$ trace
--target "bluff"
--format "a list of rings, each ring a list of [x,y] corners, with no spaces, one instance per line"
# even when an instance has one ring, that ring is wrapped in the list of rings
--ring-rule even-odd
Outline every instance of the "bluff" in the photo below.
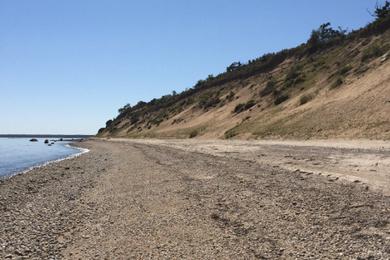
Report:
[[[215,76],[211,75],[206,79],[198,81],[194,87],[180,93],[174,93],[154,99],[149,102],[140,102],[133,106],[127,105],[119,110],[119,114],[115,119],[107,121],[106,126],[98,131],[98,137],[158,138],[239,138],[243,139],[260,138],[293,138],[297,139],[320,138],[351,138],[390,139],[390,5],[386,2],[385,6],[375,9],[376,20],[364,27],[348,33],[340,29],[333,29],[328,22],[312,32],[310,39],[297,47],[263,55],[246,63],[235,62],[228,66],[225,72]]]

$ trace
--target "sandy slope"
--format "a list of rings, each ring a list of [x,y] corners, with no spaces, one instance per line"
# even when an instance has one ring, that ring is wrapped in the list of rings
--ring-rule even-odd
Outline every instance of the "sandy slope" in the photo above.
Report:
[[[274,105],[272,95],[263,97],[258,95],[265,87],[269,78],[269,74],[262,74],[250,77],[244,80],[233,81],[203,92],[224,93],[219,96],[224,101],[227,90],[235,92],[235,99],[205,110],[198,107],[197,103],[190,106],[183,106],[180,113],[167,116],[161,123],[149,125],[142,120],[135,125],[131,124],[131,115],[122,117],[109,129],[103,132],[101,136],[121,137],[187,138],[196,130],[197,134],[196,138],[213,139],[233,138],[242,140],[271,138],[296,139],[325,139],[334,138],[390,140],[390,58],[379,57],[368,64],[362,64],[359,59],[353,60],[342,55],[339,62],[343,63],[348,61],[356,70],[368,66],[368,70],[361,74],[351,72],[344,78],[344,84],[336,88],[332,88],[333,80],[329,74],[336,73],[340,68],[331,63],[327,65],[333,68],[312,73],[312,63],[306,71],[311,79],[292,89],[288,100],[278,105]],[[245,111],[237,114],[233,112],[237,105],[246,103],[250,100],[254,100],[256,105]],[[279,67],[273,71],[269,73],[283,81],[284,76]],[[309,95],[312,99],[301,106],[300,98]],[[155,110],[160,113],[170,110],[165,108]],[[388,33],[382,37],[388,42]],[[340,49],[341,53],[349,52],[346,49]],[[146,115],[150,113],[140,113]]]
[[[5,181],[0,183],[0,258],[15,258],[24,256],[29,259],[148,259],[152,258],[179,259],[206,259],[297,258],[302,259],[337,258],[388,259],[390,255],[390,197],[378,192],[374,192],[357,183],[345,183],[306,172],[290,171],[277,166],[229,155],[215,156],[208,153],[179,149],[158,144],[148,144],[131,141],[112,142],[93,140],[82,144],[92,151],[77,158],[57,163]],[[248,144],[248,152],[252,151]]]

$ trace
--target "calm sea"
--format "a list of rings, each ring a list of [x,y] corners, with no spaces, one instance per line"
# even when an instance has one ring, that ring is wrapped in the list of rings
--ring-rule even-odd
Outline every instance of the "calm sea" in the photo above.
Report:
[[[38,138],[38,142],[29,142],[30,138],[0,138],[0,178],[16,174],[17,173],[28,169],[35,166],[41,165],[50,161],[62,159],[83,152],[80,150],[69,146],[67,142],[57,142],[50,146],[44,143],[45,138]]]

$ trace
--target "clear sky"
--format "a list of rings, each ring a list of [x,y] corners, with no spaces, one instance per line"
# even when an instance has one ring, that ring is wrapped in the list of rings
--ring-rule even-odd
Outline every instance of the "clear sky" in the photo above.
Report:
[[[133,1],[129,0],[0,0],[0,133],[13,133],[94,134],[109,119],[117,115],[117,109],[127,103],[134,104],[141,100],[147,101],[156,97],[193,86],[196,81],[205,78],[209,73],[218,74],[234,61],[245,61],[260,56],[265,53],[295,46],[307,40],[312,30],[325,22],[351,29],[355,29],[365,25],[372,20],[367,10],[375,6],[376,0],[330,0],[324,1],[302,0],[152,0]]]

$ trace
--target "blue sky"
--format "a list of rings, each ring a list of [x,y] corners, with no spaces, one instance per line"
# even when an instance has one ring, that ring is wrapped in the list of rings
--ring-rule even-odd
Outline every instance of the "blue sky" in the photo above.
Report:
[[[330,0],[324,1],[302,0],[282,0],[278,1],[264,0],[147,0],[143,1],[119,0],[64,0],[60,1],[44,0],[0,0],[0,133],[37,133],[70,134],[74,133],[93,134],[109,119],[117,115],[117,109],[127,103],[134,104],[141,100],[148,100],[169,93],[173,90],[181,91],[194,85],[196,81],[212,73],[217,74],[234,61],[246,61],[266,53],[295,46],[307,40],[312,30],[328,20],[332,25],[355,29],[365,25],[372,20],[367,10],[375,6],[376,0]]]

